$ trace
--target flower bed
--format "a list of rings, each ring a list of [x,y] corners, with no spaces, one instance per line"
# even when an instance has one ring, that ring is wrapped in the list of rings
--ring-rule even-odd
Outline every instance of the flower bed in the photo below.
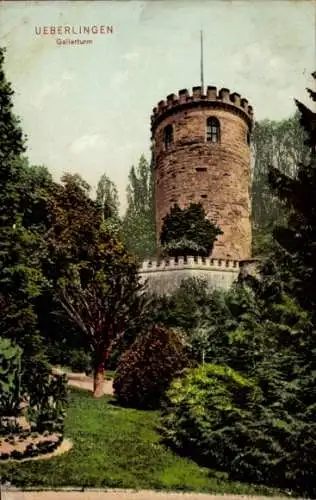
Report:
[[[48,434],[39,435],[35,433],[28,433],[15,434],[0,438],[0,460],[7,460],[12,459],[19,460],[27,458],[31,458],[51,453],[60,445],[63,439],[62,434]]]

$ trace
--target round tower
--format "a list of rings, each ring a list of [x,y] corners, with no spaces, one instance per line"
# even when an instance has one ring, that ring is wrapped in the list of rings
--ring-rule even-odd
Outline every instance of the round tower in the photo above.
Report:
[[[158,245],[163,219],[176,202],[182,208],[192,203],[202,203],[209,219],[214,221],[224,231],[214,246],[212,257],[222,259],[246,260],[251,256],[251,210],[250,187],[250,137],[253,121],[253,111],[247,100],[236,93],[232,93],[227,89],[218,90],[212,86],[207,87],[206,95],[202,93],[202,87],[193,87],[191,95],[187,89],[178,91],[178,95],[171,94],[154,108],[151,120],[151,127],[155,168],[156,210],[156,228]]]

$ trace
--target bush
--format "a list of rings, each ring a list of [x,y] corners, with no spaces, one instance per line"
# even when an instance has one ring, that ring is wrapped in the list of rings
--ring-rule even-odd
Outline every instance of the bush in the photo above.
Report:
[[[20,395],[21,377],[21,365],[22,349],[7,338],[0,338],[0,415],[12,415],[17,414],[21,397]]]
[[[92,360],[91,353],[87,352],[83,349],[72,349],[69,356],[69,366],[73,372],[80,372],[91,373],[92,371]]]
[[[169,386],[172,380],[187,364],[187,359],[184,352],[185,347],[182,339],[175,331],[159,326],[154,326],[147,334],[139,336],[129,350],[124,353],[120,359],[116,372],[113,385],[115,394],[121,404],[138,408],[156,408],[160,406],[161,400]]]
[[[84,348],[75,348],[68,346],[64,344],[59,345],[61,346],[49,345],[48,350],[48,357],[50,362],[54,365],[59,365],[68,367],[74,372],[79,372],[92,373],[92,360],[91,353]]]
[[[233,428],[236,422],[249,421],[250,414],[247,410],[258,397],[259,393],[257,387],[253,381],[247,379],[228,367],[212,364],[206,364],[196,368],[187,370],[182,378],[178,378],[173,381],[166,395],[162,413],[162,433],[167,443],[179,451],[199,461],[202,465],[218,469],[229,470],[229,466],[242,445],[235,434]]]
[[[189,207],[181,209],[176,203],[163,220],[163,224],[160,236],[160,240],[162,245],[162,249],[166,255],[173,256],[193,256],[198,255],[206,257],[211,254],[214,243],[217,239],[217,236],[223,234],[220,228],[214,223],[207,218],[205,211],[201,203],[197,204],[191,203]]]

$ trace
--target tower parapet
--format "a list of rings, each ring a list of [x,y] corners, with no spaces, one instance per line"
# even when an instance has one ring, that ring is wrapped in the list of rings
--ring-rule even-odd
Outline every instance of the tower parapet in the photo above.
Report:
[[[218,89],[214,86],[208,86],[205,93],[202,92],[202,86],[195,86],[190,93],[188,89],[179,90],[177,95],[175,94],[169,94],[165,100],[161,100],[156,107],[153,108],[153,112],[151,118],[151,125],[153,134],[162,117],[177,111],[181,105],[181,109],[187,108],[191,108],[196,106],[207,107],[211,104],[214,108],[226,106],[231,112],[240,113],[247,122],[250,129],[252,129],[253,119],[253,109],[246,98],[242,98],[241,95],[235,92],[231,93],[229,89],[225,88]]]

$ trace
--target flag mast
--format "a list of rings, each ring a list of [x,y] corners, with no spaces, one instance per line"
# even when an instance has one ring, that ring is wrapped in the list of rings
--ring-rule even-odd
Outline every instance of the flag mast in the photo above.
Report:
[[[204,31],[200,30],[200,76],[201,80],[202,94],[204,93],[204,70],[203,51],[203,32]]]

